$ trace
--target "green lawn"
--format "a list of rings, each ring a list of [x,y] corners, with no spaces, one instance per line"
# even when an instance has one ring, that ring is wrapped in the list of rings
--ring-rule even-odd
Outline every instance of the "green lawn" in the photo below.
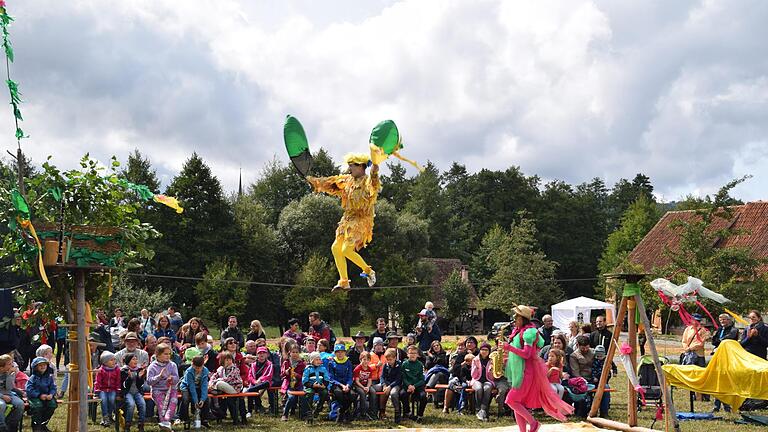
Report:
[[[286,423],[280,421],[279,418],[256,416],[251,419],[249,425],[236,427],[226,424],[214,426],[209,430],[218,431],[251,430],[272,431],[311,432],[340,430],[336,424],[328,421],[320,421],[311,426],[294,418]],[[491,420],[488,424],[480,422],[472,415],[460,416],[454,413],[447,415],[433,408],[431,404],[427,407],[424,426],[435,428],[454,428],[458,427],[483,429],[489,427],[514,425],[513,419],[509,417],[495,419],[496,407],[493,403]],[[681,430],[685,432],[719,432],[723,431],[754,432],[765,432],[765,428],[754,426],[735,425],[732,421],[741,417],[737,414],[726,414],[721,411],[722,421],[691,421],[681,422]],[[608,418],[625,423],[627,414],[627,381],[626,376],[620,366],[618,375],[609,382],[616,390],[612,395],[612,403]],[[65,431],[66,408],[62,405],[56,412],[50,428],[55,431]],[[354,423],[345,429],[394,428],[394,422],[361,422]],[[676,389],[673,395],[678,411],[686,411],[690,409],[688,402],[688,392]],[[639,426],[650,427],[655,413],[655,407],[647,407],[638,414]],[[712,407],[712,402],[697,402],[694,405],[697,412],[709,412]],[[546,423],[555,421],[542,414],[536,414],[536,417]],[[93,425],[88,430],[99,431],[115,430]],[[148,432],[160,430],[153,424],[147,427]],[[663,428],[662,422],[657,422],[655,428]],[[416,426],[407,421],[403,425]],[[768,412],[758,412],[757,414],[768,415]],[[24,422],[29,427],[29,417]],[[392,415],[390,405],[388,415]],[[581,420],[574,417],[573,421]]]

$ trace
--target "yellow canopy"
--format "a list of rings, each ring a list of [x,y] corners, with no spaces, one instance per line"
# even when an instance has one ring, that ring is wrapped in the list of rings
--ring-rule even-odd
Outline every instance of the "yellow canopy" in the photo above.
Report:
[[[746,351],[736,340],[723,340],[719,346],[706,368],[690,365],[666,365],[662,367],[670,385],[689,390],[712,395],[736,409],[748,398],[768,400],[768,362]]]

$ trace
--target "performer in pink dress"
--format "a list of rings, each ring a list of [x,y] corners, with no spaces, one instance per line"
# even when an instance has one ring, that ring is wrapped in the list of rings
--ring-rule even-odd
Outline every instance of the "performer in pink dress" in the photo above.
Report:
[[[573,413],[573,407],[563,401],[549,384],[546,365],[538,355],[538,351],[543,345],[542,337],[530,321],[533,314],[533,309],[527,306],[520,305],[513,309],[515,316],[515,328],[510,337],[511,343],[504,344],[504,349],[509,352],[505,374],[510,385],[505,402],[514,411],[517,424],[521,432],[537,432],[540,426],[539,422],[533,418],[528,409],[542,408],[550,416],[561,421],[566,421],[565,415]],[[530,429],[525,429],[530,424]]]

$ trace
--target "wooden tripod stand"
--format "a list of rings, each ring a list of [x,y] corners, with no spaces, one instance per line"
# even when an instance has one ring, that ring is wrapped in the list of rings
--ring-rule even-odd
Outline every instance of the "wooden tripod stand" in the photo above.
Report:
[[[629,380],[628,383],[628,396],[627,419],[626,424],[596,417],[602,400],[610,371],[625,318],[627,318],[628,338],[628,343],[632,349],[630,356],[633,369],[637,369],[637,324],[634,316],[639,314],[646,335],[660,387],[663,395],[664,405],[664,431],[669,432],[672,428],[676,432],[680,431],[669,387],[664,376],[653,336],[651,331],[651,327],[640,292],[640,287],[638,283],[645,275],[641,274],[614,274],[605,276],[611,279],[618,279],[624,281],[621,301],[617,315],[614,330],[600,378],[587,420],[597,426],[619,430],[638,432],[652,429],[637,427],[637,393]]]

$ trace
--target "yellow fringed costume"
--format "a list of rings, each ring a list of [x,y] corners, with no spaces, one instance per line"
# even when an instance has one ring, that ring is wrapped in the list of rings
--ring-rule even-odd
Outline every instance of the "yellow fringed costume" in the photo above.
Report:
[[[378,174],[378,165],[374,165],[371,173],[356,179],[350,174],[345,174],[320,178],[306,177],[316,192],[321,192],[340,197],[344,213],[337,227],[335,240],[331,249],[339,275],[339,281],[336,288],[350,289],[350,284],[346,259],[350,260],[362,269],[368,279],[370,286],[375,282],[375,273],[372,269],[357,252],[371,242],[372,238],[375,213],[374,209],[381,186]],[[344,160],[348,164],[366,165],[371,159],[364,153],[347,155]]]

